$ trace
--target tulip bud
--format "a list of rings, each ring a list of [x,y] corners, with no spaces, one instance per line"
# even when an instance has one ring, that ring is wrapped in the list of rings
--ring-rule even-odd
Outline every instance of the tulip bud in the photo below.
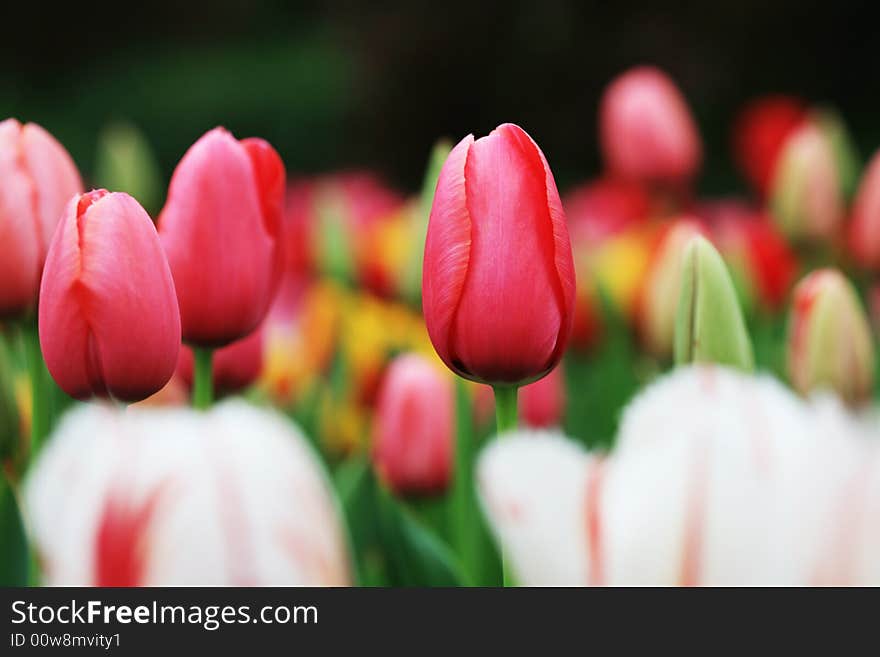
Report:
[[[750,372],[754,366],[752,349],[733,283],[721,257],[708,240],[701,236],[696,236],[691,239],[684,252],[681,277],[681,288],[675,328],[675,360],[678,365],[689,363],[715,363],[734,366]]]
[[[782,232],[790,238],[813,240],[822,240],[834,237],[844,217],[844,203],[838,169],[833,145],[827,136],[815,122],[807,122],[793,133],[787,140],[777,163],[771,188],[770,205],[773,217]]]
[[[822,269],[811,273],[796,286],[793,297],[788,340],[788,373],[793,386],[804,395],[822,388],[830,388],[850,404],[864,403],[871,395],[874,372],[874,350],[870,327],[853,285],[840,272],[830,269]]]
[[[84,399],[94,396],[109,397],[128,402],[144,399],[162,388],[174,372],[180,345],[180,319],[172,276],[153,223],[140,205],[127,194],[97,190],[73,198],[67,206],[49,249],[40,292],[39,317],[39,338],[47,368],[60,387],[72,397]]]
[[[841,191],[845,200],[849,201],[855,194],[862,164],[857,148],[840,114],[831,108],[825,107],[814,112],[813,117],[817,124],[830,142],[835,159]]]
[[[853,207],[851,221],[849,229],[849,244],[852,255],[862,267],[876,271],[880,269],[880,151],[877,151],[871,160],[860,183]]]
[[[664,72],[652,67],[637,67],[621,75],[610,84],[603,94],[600,109],[600,140],[606,165],[611,172],[622,177],[648,183],[658,183],[676,186],[689,184],[698,171],[702,157],[702,146],[696,125],[684,98],[674,83]]]
[[[284,199],[285,173],[280,157],[266,141],[254,138],[239,141],[222,128],[216,128],[203,136],[187,151],[172,176],[166,204],[159,217],[158,228],[174,279],[179,302],[183,339],[194,346],[219,347],[248,335],[259,325],[273,300],[283,263],[279,232]]]
[[[685,248],[693,237],[700,234],[704,228],[692,219],[684,219],[667,226],[660,237],[652,261],[649,265],[643,281],[638,304],[637,318],[640,336],[647,351],[659,359],[670,359],[673,354],[675,325],[679,298],[681,290],[682,258]]]
[[[213,357],[213,386],[218,395],[232,394],[250,386],[260,375],[263,362],[263,325],[248,336],[215,351]],[[187,389],[191,389],[193,381],[194,357],[191,348],[183,344],[181,348],[176,372],[180,377]]]
[[[536,428],[547,428],[561,425],[565,410],[565,382],[562,364],[561,363],[543,378],[522,388],[519,397],[519,412],[524,425]]]
[[[34,467],[23,491],[34,543],[47,585],[148,586],[179,586],[348,585],[351,581],[348,550],[334,495],[322,467],[304,437],[286,417],[230,399],[204,412],[170,408],[129,408],[126,412],[100,405],[84,405],[66,415]]]
[[[112,123],[104,128],[99,136],[96,164],[95,182],[102,187],[126,192],[138,200],[140,204],[151,212],[155,212],[160,207],[162,187],[160,170],[151,147],[144,135],[134,125],[127,122]]]
[[[388,368],[379,396],[375,419],[372,458],[379,476],[398,494],[428,494],[442,492],[449,484],[454,439],[453,430],[454,411],[452,386],[448,378],[424,357],[414,354],[406,354],[395,359]]]
[[[31,123],[23,125],[13,118],[0,122],[0,242],[3,246],[3,256],[0,260],[0,318],[18,316],[35,307],[38,295],[41,275],[49,244],[65,206],[72,196],[82,192],[82,183],[75,165],[67,152],[51,135],[38,125]]]
[[[800,99],[779,95],[771,95],[751,101],[738,116],[734,125],[733,142],[734,155],[738,166],[746,178],[762,197],[767,195],[770,188],[777,161],[786,141],[791,134],[807,120],[807,110],[805,105]]]
[[[428,332],[438,354],[450,369],[470,380],[501,385],[518,385],[541,378],[559,362],[571,331],[575,289],[574,270],[565,217],[552,174],[540,149],[520,127],[506,123],[476,142],[470,134],[452,150],[441,172],[433,204],[426,243],[423,280],[423,306]]]

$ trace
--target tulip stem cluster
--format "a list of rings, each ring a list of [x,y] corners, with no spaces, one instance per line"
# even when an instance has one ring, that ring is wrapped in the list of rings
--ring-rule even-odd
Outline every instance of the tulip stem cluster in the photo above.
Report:
[[[37,454],[42,443],[49,431],[49,414],[47,382],[47,373],[41,349],[39,335],[36,323],[24,327],[23,333],[29,378],[31,386],[31,441],[30,450],[32,455]]]
[[[193,347],[194,361],[192,399],[193,406],[198,409],[206,409],[210,407],[213,401],[213,375],[212,371],[213,351],[211,348]]]

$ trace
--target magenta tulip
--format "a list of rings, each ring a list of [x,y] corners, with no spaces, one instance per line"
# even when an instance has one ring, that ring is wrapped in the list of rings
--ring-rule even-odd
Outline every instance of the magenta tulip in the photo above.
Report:
[[[216,128],[203,136],[185,154],[173,174],[166,204],[158,219],[159,233],[173,274],[180,307],[183,339],[193,345],[212,348],[226,345],[251,333],[263,319],[274,297],[283,262],[279,235],[285,188],[285,171],[280,157],[266,141],[253,138],[239,141],[223,128]]]
[[[49,244],[67,203],[72,196],[82,192],[82,183],[75,165],[66,150],[44,129],[33,123],[23,125],[13,118],[0,122],[0,244],[4,250],[0,261],[0,318],[20,315],[35,307],[40,285],[40,279]]]
[[[40,342],[48,370],[61,388],[74,398],[85,399],[93,396],[110,397],[127,402],[143,400],[163,387],[174,372],[180,344],[180,319],[172,276],[153,223],[138,202],[127,194],[97,190],[75,197],[69,202],[49,248],[40,291],[39,316]]]
[[[477,141],[470,134],[452,150],[440,174],[431,213],[425,251],[423,282],[423,306],[428,332],[438,354],[450,369],[471,380],[503,386],[524,384],[542,377],[558,363],[570,335],[573,320],[575,277],[566,221],[553,176],[541,150],[520,127],[506,123]]]
[[[453,393],[451,383],[429,360],[417,354],[406,354],[398,358],[390,365],[381,388],[377,407],[373,440],[373,461],[380,476],[394,491],[403,494],[425,494],[443,491],[449,483],[453,448]]]
[[[697,172],[702,160],[702,148],[699,133],[684,97],[671,79],[661,70],[651,67],[636,67],[617,77],[604,92],[600,109],[600,140],[605,161],[611,173],[629,179],[647,183],[659,183],[674,186],[688,185]]]

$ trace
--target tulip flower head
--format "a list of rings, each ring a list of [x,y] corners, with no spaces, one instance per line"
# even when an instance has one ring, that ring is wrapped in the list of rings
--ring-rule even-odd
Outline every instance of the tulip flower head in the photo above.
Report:
[[[438,354],[451,370],[470,380],[498,385],[518,385],[539,379],[559,362],[572,328],[575,286],[573,262],[564,213],[550,168],[538,146],[520,127],[506,123],[484,138],[465,137],[451,152],[439,176],[428,229],[423,271],[423,306],[428,332]]]
[[[776,166],[771,189],[770,202],[771,214],[782,232],[792,239],[807,240],[827,240],[835,237],[844,217],[844,202],[834,145],[816,122],[807,122],[799,128],[787,139]]]
[[[754,362],[751,345],[733,283],[720,255],[707,239],[699,235],[692,237],[683,254],[681,285],[675,328],[675,359],[678,364],[697,362],[710,362],[738,367],[747,371],[753,370]]]
[[[285,171],[280,157],[266,141],[254,138],[239,141],[221,127],[203,135],[184,155],[173,174],[166,203],[158,219],[158,230],[173,274],[179,302],[183,340],[195,346],[214,348],[228,344],[251,333],[264,318],[274,297],[284,262],[280,235],[285,187]]]
[[[871,160],[860,183],[853,207],[850,228],[849,240],[850,250],[855,259],[861,266],[874,271],[880,270],[880,151],[878,151]]]
[[[145,586],[158,585],[348,585],[351,581],[347,543],[334,496],[322,467],[300,432],[285,417],[230,399],[201,414],[188,409],[131,408],[124,412],[97,404],[80,407],[65,416],[28,478],[24,492],[26,512],[47,585]]]
[[[798,284],[794,291],[788,338],[788,372],[793,386],[804,395],[827,387],[851,404],[860,404],[869,398],[873,387],[874,367],[874,348],[870,326],[855,290],[850,282],[837,270],[826,269],[812,272]]]
[[[376,412],[373,439],[373,461],[381,478],[398,494],[422,494],[440,492],[447,487],[450,477],[454,435],[453,430],[454,411],[452,386],[445,373],[438,370],[436,365],[422,355],[406,354],[395,359],[388,368],[380,391]]]
[[[49,249],[41,285],[39,309],[39,338],[47,368],[60,387],[74,398],[108,397],[127,402],[139,401],[161,389],[174,372],[180,346],[181,328],[174,282],[154,225],[142,207],[128,194],[98,190],[73,197],[68,204]]]
[[[64,148],[44,128],[32,123],[23,125],[13,118],[0,122],[0,242],[3,246],[3,256],[0,260],[0,318],[20,316],[35,308],[45,259],[56,227],[70,198],[82,191],[82,181],[74,163]]]
[[[645,183],[667,185],[673,187],[687,187],[698,172],[702,157],[701,140],[694,120],[683,96],[672,80],[664,72],[652,67],[637,67],[624,73],[611,82],[603,95],[600,108],[600,141],[606,166],[615,175]]]

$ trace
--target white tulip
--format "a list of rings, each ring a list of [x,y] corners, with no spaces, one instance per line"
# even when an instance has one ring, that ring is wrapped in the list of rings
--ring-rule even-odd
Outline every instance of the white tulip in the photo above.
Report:
[[[101,405],[84,405],[65,416],[25,485],[25,505],[30,527],[44,570],[46,583],[56,585],[129,584],[156,585],[347,585],[351,578],[347,542],[334,496],[321,466],[300,432],[284,417],[237,400],[222,402],[207,412],[164,408],[131,408],[125,411]]]

